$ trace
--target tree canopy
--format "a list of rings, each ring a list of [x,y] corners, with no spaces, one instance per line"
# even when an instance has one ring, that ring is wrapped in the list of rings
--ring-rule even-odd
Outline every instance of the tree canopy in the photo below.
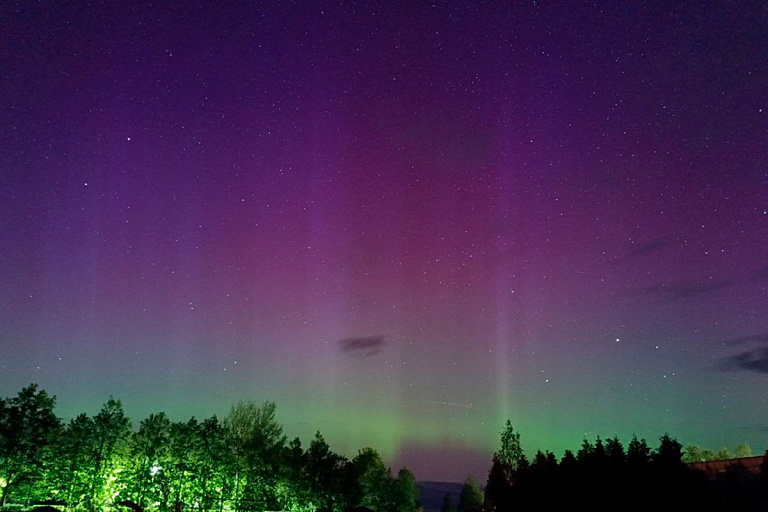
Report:
[[[179,512],[188,508],[213,511],[280,510],[296,512],[341,512],[350,507],[363,505],[382,512],[415,512],[418,508],[418,492],[413,474],[404,467],[394,476],[373,448],[362,448],[352,460],[334,452],[318,431],[305,451],[298,439],[288,442],[276,417],[276,404],[268,401],[261,404],[246,400],[235,404],[221,422],[216,416],[202,420],[173,421],[163,412],[157,412],[140,421],[134,431],[120,400],[110,397],[95,416],[80,414],[65,425],[55,414],[55,399],[33,384],[25,388],[15,397],[0,400],[0,480],[3,502],[25,506],[35,501],[64,502],[70,507],[91,511],[110,509],[120,501],[145,510],[163,512]]]
[[[519,446],[519,435],[508,422],[501,436],[501,449],[493,458],[485,491],[484,509],[488,512],[585,510],[606,511],[624,510],[641,512],[649,510],[674,511],[764,510],[768,500],[768,451],[759,475],[736,463],[717,473],[707,474],[690,469],[684,459],[698,453],[698,447],[685,449],[673,436],[662,434],[656,450],[650,448],[645,440],[633,436],[626,448],[616,436],[603,440],[598,436],[594,441],[584,438],[577,454],[567,449],[560,461],[550,452],[538,451],[529,465]],[[516,447],[512,451],[519,462],[514,471],[509,470],[509,456],[502,457],[502,453],[510,453],[509,446]],[[741,453],[748,453],[746,448],[741,448]]]
[[[56,398],[50,396],[43,390],[38,390],[37,384],[31,384],[20,391],[16,397],[0,400],[0,478],[2,478],[2,495],[0,505],[5,505],[10,494],[19,484],[31,482],[38,477],[52,455],[52,447],[59,439],[61,432],[61,422],[54,413]]]

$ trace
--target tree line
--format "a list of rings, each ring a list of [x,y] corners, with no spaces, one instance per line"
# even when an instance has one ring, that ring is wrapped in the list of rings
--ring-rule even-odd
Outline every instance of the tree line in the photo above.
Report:
[[[759,474],[752,473],[736,461],[722,473],[712,475],[690,469],[685,460],[683,446],[675,439],[666,434],[661,437],[659,447],[653,451],[644,440],[634,436],[625,448],[617,436],[604,440],[599,437],[593,442],[585,439],[576,454],[568,449],[559,460],[551,451],[537,452],[531,462],[521,449],[520,436],[508,421],[501,435],[500,450],[494,454],[482,500],[477,499],[478,490],[469,479],[463,486],[459,512],[562,511],[567,510],[622,511],[709,511],[722,510],[759,511],[768,510],[768,450],[763,458]],[[442,512],[450,512],[450,501],[448,497]],[[461,502],[474,502],[474,507],[461,507]],[[464,493],[475,498],[465,499]]]
[[[711,461],[724,460],[734,458],[744,458],[753,456],[750,446],[746,443],[742,443],[736,447],[732,452],[727,447],[723,447],[718,450],[714,450],[703,448],[698,445],[689,445],[684,448],[683,461],[687,463],[704,462]]]
[[[54,504],[84,511],[101,510],[121,504],[136,510],[229,512],[274,510],[340,512],[350,507],[363,506],[381,511],[414,512],[418,507],[418,492],[413,474],[404,467],[394,477],[373,448],[362,448],[351,460],[332,451],[318,431],[305,450],[299,438],[288,441],[275,417],[275,403],[240,402],[221,420],[214,416],[201,421],[194,418],[181,422],[173,422],[162,411],[148,416],[134,429],[120,401],[110,397],[95,416],[81,414],[67,423],[55,415],[56,398],[32,383],[20,391],[17,396],[0,400],[0,470],[1,504],[7,508],[22,508],[34,503]]]

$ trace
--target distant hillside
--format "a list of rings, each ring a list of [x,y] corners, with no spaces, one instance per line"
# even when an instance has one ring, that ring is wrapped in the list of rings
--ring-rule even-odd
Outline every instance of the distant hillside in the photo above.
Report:
[[[460,492],[463,484],[454,482],[417,482],[417,486],[420,492],[420,501],[422,504],[425,512],[439,512],[441,508],[445,494],[450,492],[454,505],[458,504]]]

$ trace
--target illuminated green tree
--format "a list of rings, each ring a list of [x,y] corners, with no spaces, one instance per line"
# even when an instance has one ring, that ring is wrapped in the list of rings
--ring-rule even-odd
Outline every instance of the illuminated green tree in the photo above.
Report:
[[[275,405],[269,401],[259,406],[249,401],[235,405],[221,424],[215,416],[200,423],[193,418],[188,421],[172,423],[163,412],[151,415],[140,423],[137,431],[133,433],[120,401],[110,397],[95,417],[80,414],[64,428],[53,413],[54,400],[33,385],[21,391],[17,398],[0,400],[0,476],[4,502],[12,495],[24,501],[49,498],[64,499],[72,509],[93,511],[113,508],[116,502],[129,500],[152,512],[180,512],[187,508],[222,512],[230,509],[341,512],[351,505],[360,504],[385,512],[415,512],[418,493],[412,473],[403,467],[394,480],[377,452],[369,448],[360,451],[352,462],[333,452],[318,431],[305,453],[298,438],[286,447],[282,427],[275,421]]]
[[[44,390],[38,390],[37,384],[31,384],[20,391],[16,397],[0,400],[0,483],[2,490],[0,505],[5,505],[13,490],[22,485],[30,485],[35,483],[35,479],[50,462],[50,449],[61,432],[61,423],[54,413],[56,397],[47,395]]]
[[[56,446],[56,454],[52,470],[49,474],[49,484],[53,490],[52,495],[65,501],[70,504],[77,504],[89,501],[92,479],[94,444],[94,424],[93,419],[83,413],[71,420],[65,428]]]
[[[726,446],[724,446],[718,450],[715,454],[714,456],[714,460],[726,460],[732,458],[732,456],[729,450]]]
[[[345,482],[345,468],[347,461],[344,457],[333,452],[318,430],[305,455],[305,477],[308,483],[308,488],[313,500],[316,504],[317,509],[324,512],[330,512],[336,510],[343,510],[346,504],[343,497]]]
[[[393,512],[414,512],[418,507],[419,492],[415,482],[415,478],[412,472],[406,468],[401,468],[398,473],[397,477],[394,482],[393,489]]]
[[[507,468],[512,472],[519,470],[524,460],[524,456],[520,441],[520,434],[514,430],[510,420],[507,420],[504,430],[501,433],[501,445],[497,457],[500,463],[503,467]]]
[[[240,402],[232,407],[224,422],[231,451],[234,474],[234,500],[250,507],[260,506],[269,509],[275,509],[279,498],[277,489],[280,469],[280,456],[286,441],[282,428],[275,419],[276,405],[272,402],[266,402],[260,406],[252,402]]]
[[[170,495],[167,500],[168,503],[178,504],[191,502],[194,496],[200,494],[196,484],[203,471],[204,463],[201,459],[203,454],[197,419],[192,418],[185,422],[172,423],[170,440],[168,465],[171,471],[169,481],[169,489]]]
[[[317,508],[312,490],[312,482],[307,470],[307,457],[302,447],[301,440],[297,437],[290,441],[284,450],[282,458],[284,467],[281,473],[282,477],[277,486],[280,503],[283,510],[294,512],[311,512]]]
[[[699,445],[689,445],[684,448],[683,453],[683,462],[689,463],[702,462],[706,460],[704,457],[704,452]]]
[[[92,452],[90,459],[91,484],[89,493],[87,497],[90,501],[85,504],[86,508],[93,509],[110,506],[125,486],[125,482],[120,480],[120,475],[127,466],[128,442],[131,432],[131,424],[129,419],[125,416],[121,401],[110,397],[93,420]]]
[[[163,497],[164,481],[167,474],[168,447],[171,423],[164,412],[154,414],[140,422],[139,428],[131,437],[130,449],[129,494],[135,502],[144,508],[150,503],[161,501]]]
[[[483,507],[484,497],[483,492],[475,478],[470,475],[465,481],[462,487],[457,508],[458,512],[480,512]]]
[[[356,505],[370,508],[374,510],[383,512],[387,510],[391,502],[391,487],[392,483],[391,472],[384,464],[379,454],[371,448],[364,448],[352,459],[352,465],[357,484],[357,495],[354,501]]]
[[[742,443],[735,448],[734,453],[734,457],[739,458],[744,458],[752,456],[752,451],[750,446],[746,443]]]
[[[229,492],[227,470],[230,453],[225,430],[215,415],[199,423],[197,429],[198,445],[197,466],[195,483],[197,495],[195,499],[203,510],[212,510],[217,503],[221,506],[225,495]]]
[[[489,509],[506,509],[509,505],[513,483],[517,479],[527,470],[528,462],[523,452],[520,441],[520,434],[514,430],[510,420],[507,420],[504,428],[500,434],[500,449],[494,455],[485,490],[485,501]]]

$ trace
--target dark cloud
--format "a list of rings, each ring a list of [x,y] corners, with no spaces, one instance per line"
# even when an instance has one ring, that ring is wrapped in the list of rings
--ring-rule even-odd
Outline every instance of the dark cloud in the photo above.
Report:
[[[768,374],[768,333],[759,334],[737,338],[727,341],[726,344],[734,345],[751,344],[758,344],[762,345],[761,347],[744,350],[734,355],[722,359],[718,365],[718,369],[725,371],[746,371],[764,374]]]
[[[674,247],[677,243],[674,238],[666,237],[660,237],[649,241],[631,246],[624,256],[620,256],[612,260],[612,263],[621,265],[637,259],[640,259],[671,247]]]
[[[725,342],[726,344],[731,345],[738,345],[748,343],[763,343],[768,344],[768,333],[758,334],[749,336],[745,336],[737,338],[732,339]]]
[[[716,281],[718,282],[702,283],[688,283],[679,285],[673,288],[673,299],[685,299],[707,294],[723,289],[731,285],[731,282],[725,281]]]
[[[735,355],[722,359],[719,365],[719,369],[726,371],[746,371],[764,374],[768,374],[768,347],[763,347],[758,349],[747,350]]]
[[[387,343],[385,338],[380,336],[372,336],[368,337],[346,338],[338,341],[341,353],[350,356],[360,358],[366,358],[378,354]]]
[[[728,287],[732,285],[732,281],[715,281],[706,283],[692,282],[686,282],[670,285],[664,284],[660,284],[648,287],[642,289],[642,292],[647,293],[663,295],[672,300],[676,300],[687,299],[709,294]]]
[[[636,246],[632,252],[631,257],[641,257],[666,248],[672,246],[673,242],[669,239],[663,238],[658,238],[649,242]]]
[[[756,278],[764,281],[768,281],[768,266],[767,266],[758,270],[755,274]]]
[[[643,288],[640,290],[642,293],[657,294],[666,293],[669,289],[668,285],[660,284]]]

